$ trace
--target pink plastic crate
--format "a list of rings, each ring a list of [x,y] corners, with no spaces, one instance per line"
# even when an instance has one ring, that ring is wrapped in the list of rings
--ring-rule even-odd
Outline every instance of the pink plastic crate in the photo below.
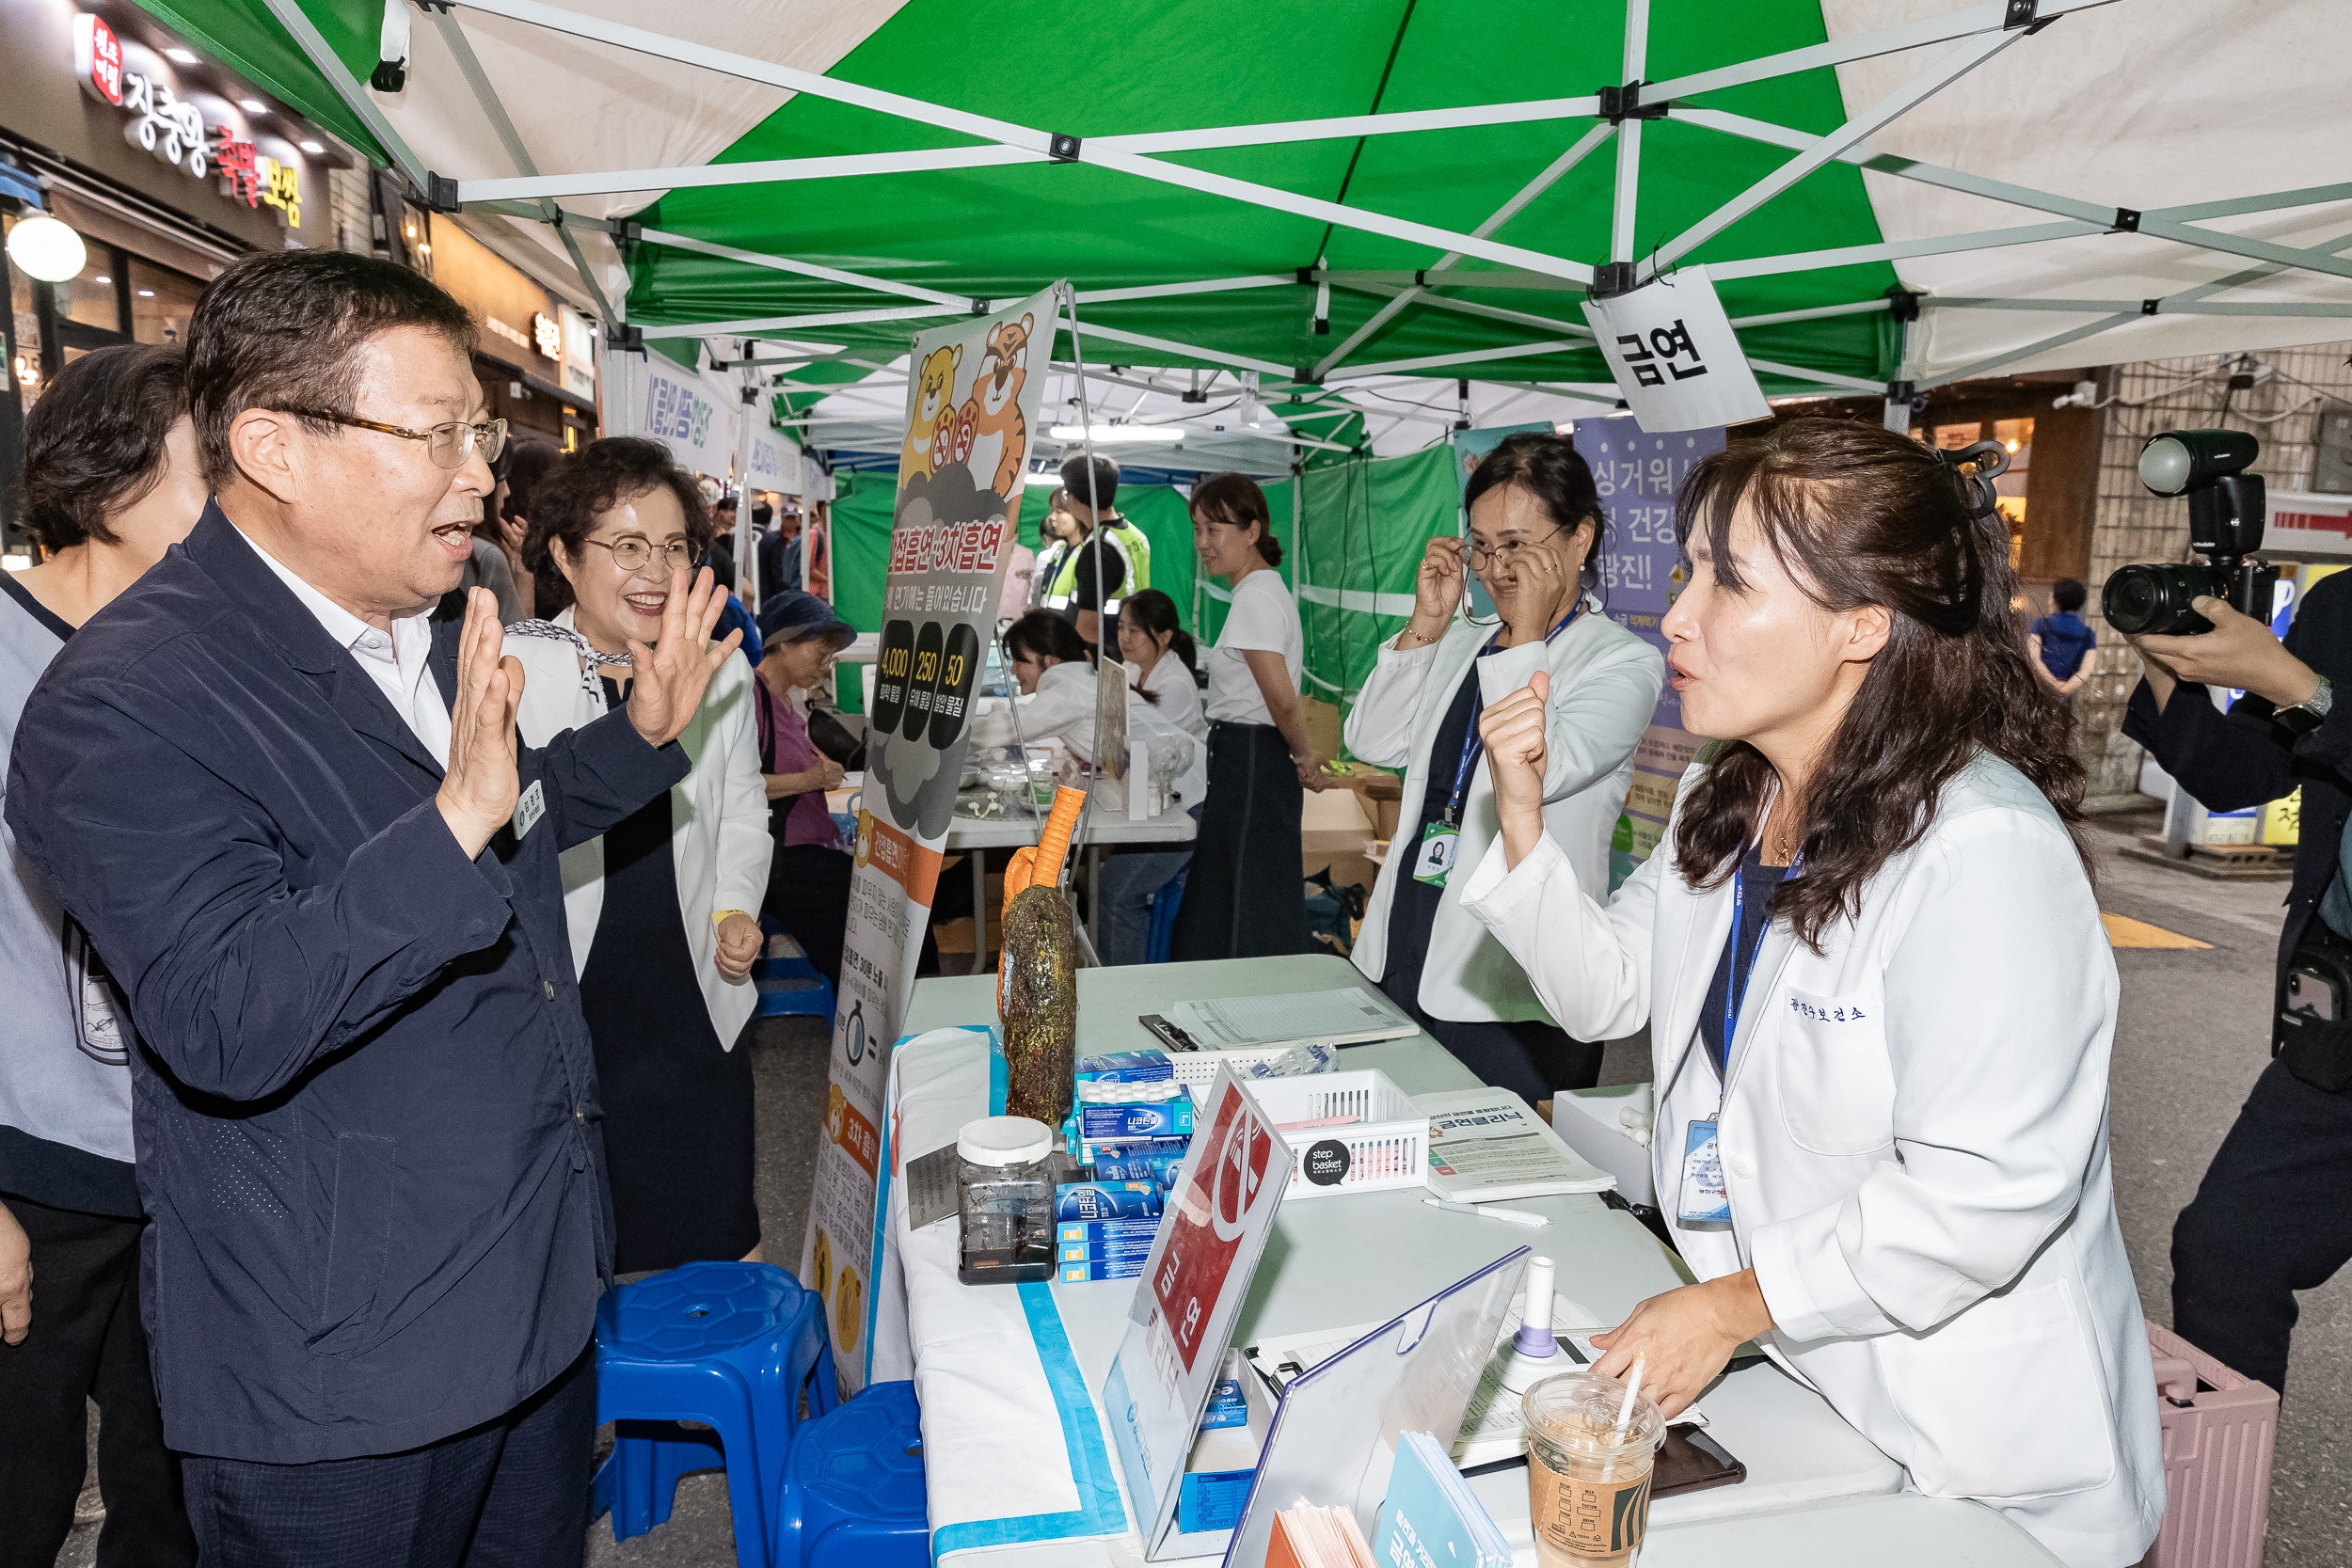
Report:
[[[2168,1495],[2162,1528],[2141,1568],[2261,1568],[2279,1404],[2277,1392],[2233,1370],[2164,1328],[2147,1323],[2157,1380]]]

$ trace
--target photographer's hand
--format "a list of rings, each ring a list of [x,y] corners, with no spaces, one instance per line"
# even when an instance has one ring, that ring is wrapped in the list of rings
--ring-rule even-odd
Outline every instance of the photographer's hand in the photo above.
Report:
[[[2171,694],[2171,685],[2180,681],[2244,689],[2283,708],[2302,703],[2317,690],[2319,676],[2283,645],[2264,624],[2241,614],[2220,598],[2200,596],[2192,601],[2193,608],[2214,625],[2211,632],[2190,636],[2127,638],[2147,661],[2149,680],[2160,712]]]

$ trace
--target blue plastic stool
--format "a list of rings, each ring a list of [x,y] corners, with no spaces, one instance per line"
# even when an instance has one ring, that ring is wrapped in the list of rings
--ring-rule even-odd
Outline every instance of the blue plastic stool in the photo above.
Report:
[[[1169,962],[1174,927],[1189,871],[1189,863],[1151,895],[1148,901],[1150,911],[1145,959],[1146,964]]]
[[[837,1404],[821,1300],[781,1269],[765,1263],[700,1262],[608,1291],[597,1307],[598,1423],[617,1422],[613,1452],[595,1476],[591,1516],[611,1510],[616,1541],[643,1533],[670,1517],[677,1479],[691,1471],[724,1465],[740,1568],[770,1568],[768,1506],[785,1474],[804,1383],[814,1416]],[[695,1433],[672,1424],[685,1419],[705,1422],[713,1430]]]
[[[930,1538],[918,1406],[911,1382],[876,1384],[824,1417],[807,1423],[797,1435],[775,1513],[778,1521],[773,1568],[930,1568]]]
[[[834,987],[798,950],[796,942],[790,954],[773,954],[778,941],[791,942],[782,927],[764,920],[760,923],[765,940],[762,958],[754,965],[753,980],[758,996],[755,1017],[803,1015],[833,1020],[836,1006]]]

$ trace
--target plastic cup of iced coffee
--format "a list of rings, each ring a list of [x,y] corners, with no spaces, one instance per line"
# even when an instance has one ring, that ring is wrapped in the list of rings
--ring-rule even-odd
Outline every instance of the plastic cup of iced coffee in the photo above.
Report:
[[[1638,1396],[1623,1431],[1616,1426],[1626,1395],[1625,1382],[1585,1371],[1544,1378],[1521,1396],[1528,1448],[1531,1520],[1540,1568],[1635,1568],[1645,1532],[1656,1450],[1663,1439],[1667,1420],[1648,1396]]]

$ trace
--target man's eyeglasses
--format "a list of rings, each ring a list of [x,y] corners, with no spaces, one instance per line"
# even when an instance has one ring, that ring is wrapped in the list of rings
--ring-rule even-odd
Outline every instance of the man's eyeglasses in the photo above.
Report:
[[[614,542],[588,539],[583,542],[611,551],[614,565],[625,575],[632,574],[644,568],[651,559],[655,548],[650,542],[637,536],[628,536]],[[704,555],[701,547],[687,540],[674,540],[660,547],[668,564],[674,570],[691,571],[700,564]]]
[[[495,462],[502,452],[507,439],[508,422],[501,419],[477,423],[452,420],[421,431],[366,420],[325,410],[309,408],[291,408],[283,411],[304,418],[388,434],[404,439],[426,442],[427,456],[439,467],[452,470],[461,467],[477,451],[485,462]]]
[[[1520,551],[1532,546],[1545,542],[1564,530],[1556,528],[1537,539],[1507,541],[1490,548],[1479,545],[1473,541],[1468,545],[1468,552],[1473,568],[1483,572],[1498,564],[1508,566]]]

